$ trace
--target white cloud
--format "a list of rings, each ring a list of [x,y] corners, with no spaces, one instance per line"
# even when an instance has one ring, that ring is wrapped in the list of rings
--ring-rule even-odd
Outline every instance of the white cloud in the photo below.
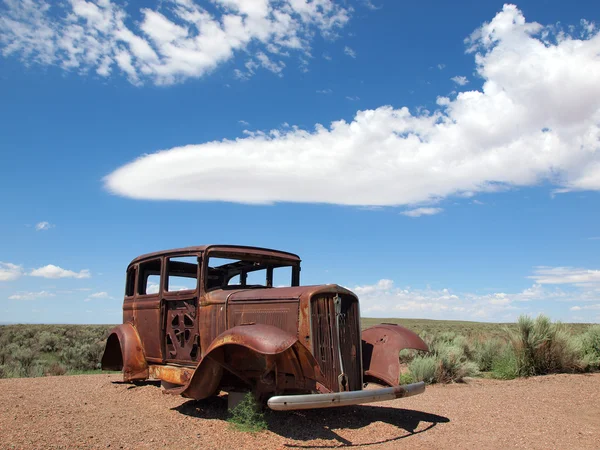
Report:
[[[244,126],[249,126],[250,124],[250,123],[244,120],[239,120],[238,123]]]
[[[570,310],[571,311],[591,310],[600,310],[600,304],[591,304],[593,305],[575,306],[571,307]]]
[[[157,84],[170,84],[190,78],[201,77],[240,52],[258,47],[277,55],[286,56],[290,50],[300,55],[309,53],[311,40],[317,31],[327,38],[333,38],[350,18],[351,10],[335,4],[330,0],[272,2],[268,0],[213,0],[211,7],[207,10],[192,0],[167,0],[159,3],[157,9],[141,8],[134,17],[129,17],[124,6],[107,0],[51,2],[44,0],[5,0],[0,20],[0,50],[5,57],[16,55],[26,64],[55,65],[65,70],[83,73],[95,72],[98,76],[108,77],[119,70],[136,86],[147,80]],[[262,51],[257,56],[261,65],[279,75],[285,64],[281,60],[273,61]]]
[[[527,277],[534,280],[539,284],[571,284],[582,287],[596,285],[600,285],[600,270],[596,270],[570,267],[559,267],[537,266],[534,271],[534,275]]]
[[[148,284],[146,291],[147,294],[154,294],[159,292],[159,284],[155,283],[152,283]]]
[[[423,289],[401,288],[395,287],[393,280],[383,279],[373,285],[355,286],[352,290],[358,295],[361,303],[361,311],[365,316],[396,317],[428,318],[494,320],[512,320],[527,309],[525,305],[516,306],[508,295],[503,293],[484,295],[470,294],[456,294],[448,289]]]
[[[452,81],[461,86],[463,86],[469,83],[469,80],[464,76],[455,76],[451,78]]]
[[[439,213],[443,211],[443,209],[442,208],[432,207],[421,207],[415,209],[403,211],[402,210],[401,214],[409,217],[419,217],[425,215],[434,215]]]
[[[322,54],[323,59],[328,60],[326,61],[331,61],[332,59],[332,58],[329,54],[325,53]]]
[[[36,277],[40,277],[52,279],[65,278],[75,278],[77,279],[90,278],[91,274],[90,274],[89,270],[85,269],[78,272],[67,270],[55,265],[50,264],[45,266],[32,270],[29,275]]]
[[[54,227],[54,225],[46,221],[44,221],[37,223],[35,226],[35,230],[38,231],[43,231],[48,230]]]
[[[328,88],[329,89],[316,90],[316,93],[321,94],[328,95],[333,93],[333,91],[332,90]]]
[[[352,101],[356,101],[360,100],[360,97],[356,96],[346,96],[345,98],[348,100]]]
[[[87,302],[98,299],[114,299],[107,292],[103,291],[101,292],[97,292],[89,295],[84,301]]]
[[[10,263],[0,262],[0,281],[12,281],[18,279],[24,273],[22,266]]]
[[[43,298],[52,297],[56,294],[43,290],[38,292],[19,292],[8,297],[11,300],[33,300]]]
[[[296,127],[249,133],[243,138],[179,147],[142,156],[105,177],[106,188],[116,194],[141,199],[228,201],[246,203],[307,202],[352,205],[410,205],[434,201],[462,193],[494,192],[513,186],[531,186],[545,182],[567,190],[600,190],[600,59],[600,33],[581,39],[567,33],[557,34],[554,28],[526,22],[519,10],[508,4],[489,24],[484,24],[467,42],[476,51],[475,68],[484,81],[482,89],[459,93],[432,112],[412,112],[407,108],[382,107],[357,112],[352,121],[335,121],[327,128],[318,123],[312,132]]]
[[[440,70],[443,70],[446,66],[445,64],[439,63],[441,64],[437,64],[437,68]]]
[[[344,53],[352,58],[356,58],[356,53],[353,49],[348,46],[345,46],[344,49]]]

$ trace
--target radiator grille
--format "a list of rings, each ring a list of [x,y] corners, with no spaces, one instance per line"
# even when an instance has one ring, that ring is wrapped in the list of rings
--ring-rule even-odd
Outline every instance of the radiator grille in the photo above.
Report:
[[[344,371],[347,376],[347,382],[346,390],[361,390],[361,348],[358,303],[352,296],[340,296],[341,303],[339,319],[339,335],[337,331],[335,302],[336,294],[331,295],[313,298],[311,304],[311,314],[313,338],[313,351],[327,382],[329,388],[335,391],[340,391],[338,377],[341,373],[340,360],[340,353]]]

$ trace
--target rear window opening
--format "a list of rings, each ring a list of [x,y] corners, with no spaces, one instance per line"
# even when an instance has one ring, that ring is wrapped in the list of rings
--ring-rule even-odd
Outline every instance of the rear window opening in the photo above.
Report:
[[[159,292],[160,285],[161,259],[156,259],[140,264],[139,269],[138,286],[137,293],[140,295],[146,295],[155,294]]]

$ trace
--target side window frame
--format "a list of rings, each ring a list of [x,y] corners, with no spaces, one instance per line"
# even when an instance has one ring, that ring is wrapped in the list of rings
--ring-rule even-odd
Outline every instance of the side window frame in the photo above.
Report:
[[[141,297],[158,296],[162,294],[162,280],[163,258],[155,258],[142,262],[138,263],[136,294]],[[147,290],[148,277],[152,275],[158,275],[159,279],[159,283],[158,284],[159,288],[158,292],[154,293],[148,293]],[[157,262],[159,265],[159,269],[158,273],[149,273],[147,276],[142,267]]]

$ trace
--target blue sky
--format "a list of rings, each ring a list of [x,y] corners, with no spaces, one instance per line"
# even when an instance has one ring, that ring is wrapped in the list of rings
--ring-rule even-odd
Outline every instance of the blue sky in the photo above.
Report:
[[[515,6],[494,2],[419,2],[238,1],[88,2],[81,0],[55,2],[3,0],[0,5],[0,185],[4,194],[0,237],[0,322],[120,323],[125,267],[136,255],[161,249],[209,243],[230,243],[278,248],[297,253],[303,258],[303,284],[339,283],[360,294],[363,315],[377,317],[453,318],[462,320],[509,321],[521,314],[545,313],[559,320],[600,322],[600,196],[600,59],[599,8],[591,2],[521,2]]]

